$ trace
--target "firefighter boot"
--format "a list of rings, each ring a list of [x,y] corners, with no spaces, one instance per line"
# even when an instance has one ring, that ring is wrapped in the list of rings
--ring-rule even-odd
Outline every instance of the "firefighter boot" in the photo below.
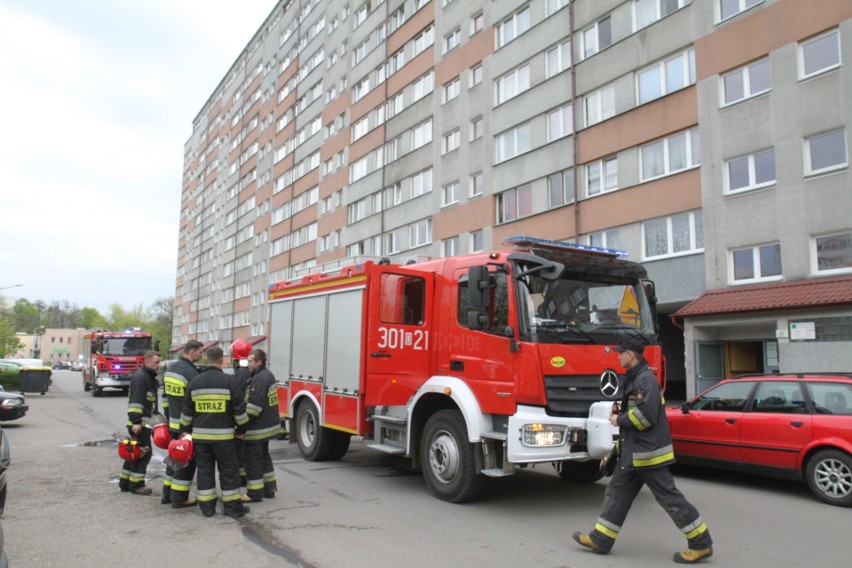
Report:
[[[198,503],[197,499],[193,498],[188,498],[182,501],[176,502],[172,502],[172,508],[177,509],[192,507],[196,506]]]
[[[682,552],[675,552],[673,559],[675,563],[684,564],[693,564],[699,562],[712,556],[713,552],[712,546],[704,549],[696,550],[689,548]]]
[[[604,555],[608,554],[608,551],[602,549],[597,546],[591,539],[587,534],[582,533],[578,531],[572,535],[573,539],[579,544],[589,549],[593,552],[597,554]]]

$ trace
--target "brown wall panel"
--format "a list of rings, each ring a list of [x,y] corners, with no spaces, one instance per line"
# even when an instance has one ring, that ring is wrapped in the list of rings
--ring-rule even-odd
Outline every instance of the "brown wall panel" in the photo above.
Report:
[[[575,236],[573,207],[564,207],[513,222],[493,227],[493,248],[500,248],[501,241],[509,236],[526,235],[542,238],[557,239],[563,240]]]
[[[399,28],[387,39],[387,53],[392,54],[399,50],[411,39],[417,35],[425,28],[434,21],[435,7],[435,1],[432,0]]]
[[[348,159],[350,164],[361,158],[372,150],[383,145],[385,141],[385,126],[383,125],[374,129],[352,144],[349,149],[349,155]]]
[[[432,217],[433,240],[437,241],[464,233],[478,230],[493,223],[494,217],[494,201],[492,196],[484,196],[453,207],[442,210]]]
[[[445,55],[436,65],[436,85],[442,85],[462,72],[480,62],[488,55],[493,52],[493,42],[494,34],[490,26],[474,36],[467,42]]]
[[[434,45],[425,50],[395,73],[388,78],[386,82],[386,98],[396,95],[400,91],[407,85],[428,71],[434,65]]]

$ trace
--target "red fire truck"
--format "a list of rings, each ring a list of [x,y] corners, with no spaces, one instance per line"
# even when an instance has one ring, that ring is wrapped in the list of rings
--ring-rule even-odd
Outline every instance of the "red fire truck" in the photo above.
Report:
[[[526,237],[512,237],[502,243],[508,249],[399,265],[383,261],[351,265],[333,274],[317,274],[270,285],[269,364],[279,381],[279,410],[305,459],[319,461],[340,458],[348,451],[351,435],[361,436],[373,449],[410,458],[436,497],[456,503],[475,499],[483,487],[483,476],[502,477],[513,473],[515,467],[550,461],[567,481],[590,482],[600,478],[599,461],[611,450],[617,431],[608,421],[614,401],[621,400],[618,362],[613,347],[627,336],[646,342],[645,357],[663,383],[663,361],[657,339],[654,286],[641,265],[626,260],[620,251]]]
[[[106,331],[96,330],[84,335],[82,353],[85,359],[82,373],[84,391],[91,391],[93,396],[98,397],[102,395],[104,388],[123,389],[126,393],[129,388],[130,376],[142,366],[145,352],[151,350],[152,338],[150,333],[135,328],[122,331]]]

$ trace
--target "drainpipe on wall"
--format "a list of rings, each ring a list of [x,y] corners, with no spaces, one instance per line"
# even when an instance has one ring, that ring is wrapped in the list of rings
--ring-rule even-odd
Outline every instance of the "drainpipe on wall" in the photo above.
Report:
[[[572,169],[573,189],[574,218],[575,226],[575,241],[578,240],[580,232],[580,215],[578,193],[578,174],[579,144],[577,138],[576,117],[577,113],[576,100],[576,72],[574,52],[575,41],[574,16],[574,6],[575,0],[569,1],[569,39],[571,63],[570,67],[571,87],[572,119],[572,157],[573,165]]]

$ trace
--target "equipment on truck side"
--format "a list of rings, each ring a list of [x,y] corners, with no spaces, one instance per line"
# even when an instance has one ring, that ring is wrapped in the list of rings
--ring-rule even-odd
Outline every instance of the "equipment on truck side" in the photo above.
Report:
[[[510,476],[517,466],[552,462],[564,480],[589,483],[601,477],[599,462],[611,451],[617,431],[608,421],[613,402],[622,397],[615,345],[627,337],[643,342],[650,367],[662,384],[664,363],[657,339],[654,287],[642,265],[626,260],[622,251],[527,237],[513,237],[503,242],[507,249],[397,265],[384,260],[346,266],[334,273],[319,273],[270,285],[269,365],[279,380],[279,414],[290,422],[290,436],[306,459],[317,461],[339,459],[348,451],[351,435],[363,436],[370,448],[410,459],[437,497],[454,503],[476,499],[483,486],[483,476]]]

